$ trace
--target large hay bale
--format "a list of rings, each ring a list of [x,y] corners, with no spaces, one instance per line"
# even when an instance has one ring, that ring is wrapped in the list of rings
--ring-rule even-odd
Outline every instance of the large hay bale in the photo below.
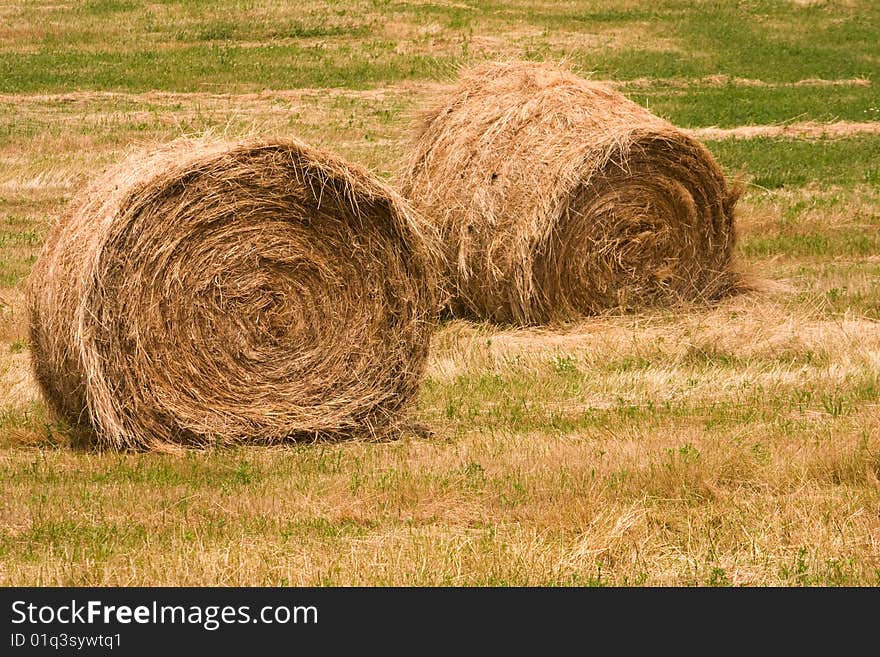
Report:
[[[223,143],[184,140],[142,158],[130,158],[78,196],[49,235],[29,281],[30,333],[36,377],[51,408],[71,421],[90,426],[95,443],[121,448],[157,448],[239,442],[264,443],[308,437],[352,435],[379,436],[396,427],[418,387],[437,308],[430,241],[405,201],[365,171],[297,142]]]
[[[401,191],[439,230],[444,245],[448,311],[454,316],[528,325],[650,304],[714,300],[735,288],[738,280],[730,265],[735,241],[733,210],[736,198],[708,150],[680,130],[606,86],[580,78],[567,70],[547,63],[513,62],[485,64],[463,74],[459,83],[425,117],[415,136],[411,157],[400,178]]]

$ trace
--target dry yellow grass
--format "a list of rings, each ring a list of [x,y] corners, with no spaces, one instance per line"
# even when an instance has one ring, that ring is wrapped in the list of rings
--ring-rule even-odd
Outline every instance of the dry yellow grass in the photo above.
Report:
[[[600,318],[559,330],[506,330],[455,321],[436,335],[420,414],[436,433],[432,441],[411,437],[384,444],[312,445],[294,449],[223,450],[180,457],[81,453],[48,447],[39,425],[21,430],[0,454],[0,470],[8,484],[0,521],[6,530],[0,580],[8,584],[380,584],[425,585],[545,584],[746,585],[876,583],[880,566],[880,415],[875,401],[880,350],[880,325],[860,318],[834,319],[791,305],[787,290],[727,302],[717,309],[684,317],[657,315]]]

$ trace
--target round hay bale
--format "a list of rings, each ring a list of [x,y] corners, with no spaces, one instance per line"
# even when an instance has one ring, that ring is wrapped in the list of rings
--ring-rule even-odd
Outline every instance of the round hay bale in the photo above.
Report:
[[[90,427],[93,443],[120,448],[166,448],[242,442],[267,443],[300,438],[383,435],[397,428],[421,378],[437,307],[431,248],[418,219],[396,193],[362,169],[300,143],[286,141],[225,143],[183,140],[143,157],[131,157],[79,195],[48,237],[29,281],[30,337],[36,377],[51,408],[70,421]]]
[[[733,211],[738,193],[728,187],[717,163],[703,145],[607,86],[582,79],[565,69],[544,62],[487,63],[463,74],[457,86],[425,116],[415,136],[411,156],[399,180],[402,193],[438,229],[445,249],[445,281],[448,315],[506,323],[536,324],[646,305],[715,300],[738,286],[738,278],[730,266],[736,238]]]

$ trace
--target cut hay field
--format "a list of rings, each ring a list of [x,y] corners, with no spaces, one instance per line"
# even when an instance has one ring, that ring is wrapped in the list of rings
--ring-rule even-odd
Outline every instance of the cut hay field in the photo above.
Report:
[[[10,0],[0,5],[0,585],[791,585],[795,586],[880,585],[880,54],[880,4],[871,0],[709,2],[691,1],[450,2],[334,1],[148,2],[117,0],[42,3]],[[443,93],[459,65],[506,57],[569,61],[583,76],[612,82],[626,96],[698,136],[745,191],[738,208],[740,265],[761,281],[758,290],[701,310],[655,310],[542,328],[516,329],[461,321],[445,322],[434,337],[414,419],[424,430],[391,440],[189,451],[182,455],[100,452],[78,448],[69,429],[49,417],[30,373],[24,286],[49,226],[83,183],[139,146],[191,134],[294,136],[393,178],[404,161],[410,121],[417,109]]]

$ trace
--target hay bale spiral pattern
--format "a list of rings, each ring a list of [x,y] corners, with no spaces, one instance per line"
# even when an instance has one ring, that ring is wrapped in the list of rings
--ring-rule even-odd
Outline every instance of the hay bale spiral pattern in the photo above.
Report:
[[[142,157],[132,157],[78,196],[48,236],[29,283],[30,335],[36,377],[51,408],[71,421],[90,427],[94,443],[121,448],[157,448],[239,442],[265,443],[318,436],[381,435],[398,426],[421,378],[436,307],[429,244],[416,217],[396,194],[365,171],[295,141],[228,143],[184,140]]]
[[[605,85],[587,81],[560,67],[546,63],[510,62],[484,64],[466,73],[441,104],[427,112],[414,138],[411,156],[399,180],[402,193],[439,230],[445,250],[445,288],[449,315],[517,324],[538,324],[602,312],[650,305],[713,300],[735,290],[740,283],[731,265],[736,236],[733,211],[738,193],[729,188],[716,161],[703,145]]]

